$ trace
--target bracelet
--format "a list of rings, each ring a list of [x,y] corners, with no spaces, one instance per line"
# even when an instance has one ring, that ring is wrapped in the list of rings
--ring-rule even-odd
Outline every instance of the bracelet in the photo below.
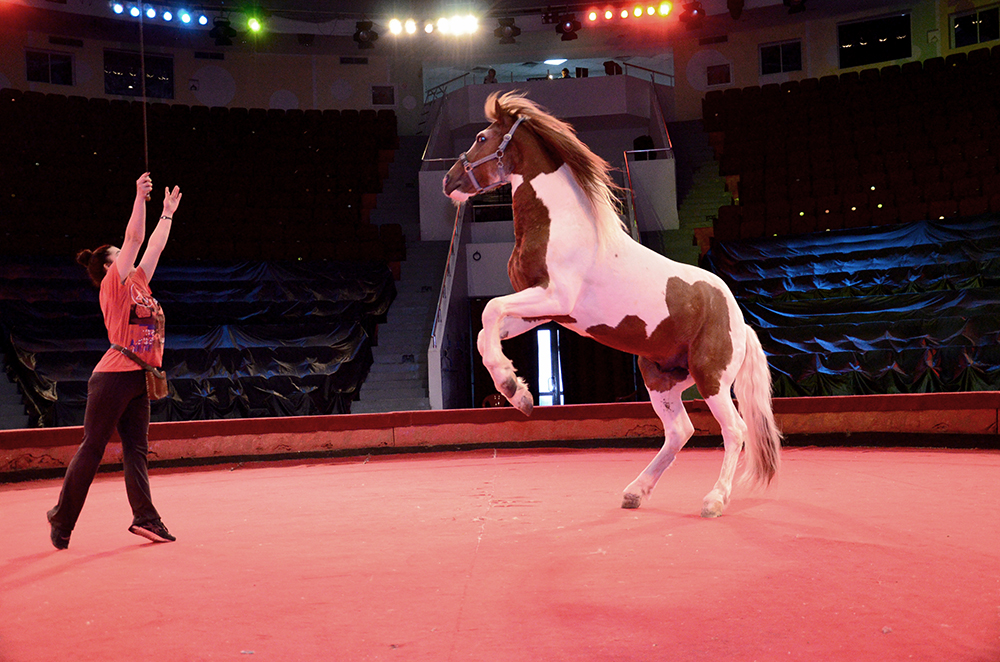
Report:
[[[163,219],[172,220],[172,217],[170,216],[162,215],[161,214],[160,219]]]

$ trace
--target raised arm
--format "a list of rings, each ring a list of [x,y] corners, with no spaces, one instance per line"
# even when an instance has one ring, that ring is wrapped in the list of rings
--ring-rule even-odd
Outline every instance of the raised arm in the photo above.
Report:
[[[165,189],[163,211],[151,236],[140,263],[148,279],[152,279],[160,257],[169,237],[174,213],[178,206],[182,195],[177,185],[171,192],[170,188]]]
[[[152,189],[152,184],[150,176],[147,171],[136,181],[136,195],[133,205],[132,213],[129,220],[120,252],[116,258],[115,265],[121,281],[125,280],[134,268],[136,259],[145,237],[145,203],[146,197]]]

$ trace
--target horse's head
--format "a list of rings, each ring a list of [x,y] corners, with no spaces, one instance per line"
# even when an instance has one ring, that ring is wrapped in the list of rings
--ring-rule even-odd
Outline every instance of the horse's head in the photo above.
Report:
[[[516,118],[503,110],[496,95],[491,95],[487,105],[488,116],[494,120],[488,127],[477,134],[471,147],[460,156],[458,160],[445,175],[443,182],[443,193],[459,203],[472,196],[492,190],[508,182],[510,177],[514,172],[516,160],[513,153],[516,149],[513,142],[515,132],[525,118]],[[495,106],[490,108],[491,101]]]

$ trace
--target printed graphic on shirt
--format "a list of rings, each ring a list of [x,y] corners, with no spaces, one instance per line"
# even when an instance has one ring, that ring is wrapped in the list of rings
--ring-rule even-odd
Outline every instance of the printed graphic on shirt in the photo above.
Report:
[[[130,285],[130,295],[131,301],[128,325],[135,325],[141,328],[130,343],[130,349],[137,353],[150,352],[159,344],[163,344],[164,330],[164,317],[157,301],[151,296],[145,294],[134,284]]]

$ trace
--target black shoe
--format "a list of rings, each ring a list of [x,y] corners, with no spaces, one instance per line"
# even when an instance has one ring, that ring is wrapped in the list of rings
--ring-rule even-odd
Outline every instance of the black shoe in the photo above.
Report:
[[[129,532],[144,537],[153,542],[163,543],[164,542],[171,542],[177,539],[167,531],[167,529],[160,520],[139,525],[133,525],[128,528]]]
[[[68,548],[70,539],[70,533],[54,525],[51,525],[50,539],[54,547],[59,550],[64,550]]]

